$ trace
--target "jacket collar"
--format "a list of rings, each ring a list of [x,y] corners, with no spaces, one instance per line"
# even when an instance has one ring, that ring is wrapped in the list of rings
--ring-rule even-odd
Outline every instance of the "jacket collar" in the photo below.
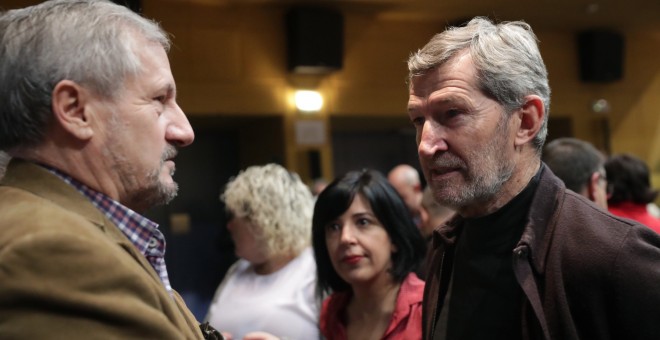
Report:
[[[104,230],[106,226],[106,220],[103,214],[86,198],[75,189],[53,174],[46,169],[38,165],[21,159],[13,158],[8,165],[6,173],[0,184],[25,190],[35,195],[50,201],[60,206],[66,210],[72,211],[82,216]]]
[[[1,186],[9,186],[25,190],[35,195],[52,202],[66,210],[78,214],[95,225],[111,240],[117,243],[139,262],[146,271],[157,281],[161,282],[160,278],[148,261],[128,239],[110,220],[85,197],[73,187],[43,167],[21,159],[13,158],[8,165],[6,173],[0,182]]]
[[[564,196],[560,194],[565,191],[565,186],[563,182],[555,176],[549,168],[542,162],[541,171],[541,176],[528,213],[527,222],[520,240],[517,247],[524,246],[528,247],[530,260],[536,272],[543,273],[545,269],[545,262],[551,239],[556,223],[557,215],[554,213],[559,210],[564,200]]]

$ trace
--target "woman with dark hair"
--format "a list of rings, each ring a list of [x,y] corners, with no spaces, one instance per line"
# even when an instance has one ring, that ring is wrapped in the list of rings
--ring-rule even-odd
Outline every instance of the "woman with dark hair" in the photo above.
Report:
[[[659,192],[651,188],[649,170],[645,162],[634,156],[627,154],[623,154],[612,157],[606,161],[605,166],[606,174],[611,196],[608,199],[608,209],[610,213],[618,216],[632,219],[646,225],[660,234],[660,220],[651,215],[647,209],[647,205],[655,200]]]
[[[413,223],[404,202],[382,174],[373,170],[363,170],[350,172],[330,183],[317,199],[313,215],[312,240],[317,266],[317,294],[322,298],[331,294],[323,303],[320,319],[320,331],[327,340],[353,339],[421,339],[421,318],[424,283],[414,273],[423,260],[425,253],[425,243],[418,229]]]

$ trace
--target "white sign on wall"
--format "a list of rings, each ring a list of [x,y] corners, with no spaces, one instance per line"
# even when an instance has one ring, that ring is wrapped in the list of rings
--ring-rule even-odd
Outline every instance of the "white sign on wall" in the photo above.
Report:
[[[325,144],[326,140],[326,135],[325,122],[321,120],[300,120],[295,122],[295,135],[297,144],[303,146],[314,146],[321,145]]]

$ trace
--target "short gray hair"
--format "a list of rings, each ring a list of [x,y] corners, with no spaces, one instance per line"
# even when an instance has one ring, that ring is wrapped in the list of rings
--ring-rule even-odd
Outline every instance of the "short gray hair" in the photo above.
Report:
[[[550,103],[550,88],[548,82],[547,71],[538,48],[536,36],[527,23],[519,21],[494,24],[488,18],[476,17],[462,27],[452,27],[441,33],[437,34],[422,48],[411,55],[408,61],[409,74],[408,81],[410,82],[414,76],[420,75],[449,61],[452,57],[465,50],[469,51],[477,71],[479,85],[482,91],[496,100],[510,113],[521,107],[525,96],[532,94],[539,95],[545,106],[544,119],[541,128],[533,141],[537,154],[541,153],[547,133],[547,125]]]
[[[144,18],[124,7],[105,0],[51,0],[35,6],[0,13],[0,104],[0,150],[7,150],[14,147],[35,145],[41,142],[46,128],[52,119],[52,92],[56,84],[63,80],[71,80],[108,99],[115,99],[119,94],[125,79],[130,76],[137,75],[141,67],[137,53],[136,38],[143,37],[150,41],[161,44],[166,51],[170,48],[169,38],[157,23]]]
[[[297,174],[288,171],[282,166],[273,163],[265,165],[249,167],[230,180],[221,196],[228,210],[237,217],[247,218],[252,224],[254,228],[252,232],[261,248],[269,255],[298,255],[305,247],[309,246],[311,239],[311,226],[314,202],[311,192]]]

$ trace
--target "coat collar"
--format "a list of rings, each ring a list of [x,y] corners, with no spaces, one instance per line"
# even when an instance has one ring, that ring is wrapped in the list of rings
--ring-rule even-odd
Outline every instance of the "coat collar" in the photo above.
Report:
[[[545,262],[553,233],[556,226],[556,221],[557,215],[554,213],[559,210],[564,201],[564,197],[561,193],[565,192],[565,186],[563,182],[553,174],[551,170],[543,163],[542,163],[540,180],[534,195],[527,217],[527,223],[517,247],[524,246],[528,246],[530,260],[536,272],[543,273],[545,269]]]
[[[98,227],[108,238],[122,247],[148,271],[152,277],[160,282],[159,276],[145,258],[116,226],[84,196],[74,188],[46,169],[36,164],[21,159],[13,158],[8,165],[6,173],[0,182],[1,186],[9,186],[24,190],[49,201],[61,207],[65,210],[78,214]]]
[[[58,205],[64,209],[77,213],[96,225],[104,231],[107,226],[107,220],[101,212],[86,198],[75,189],[50,172],[46,169],[33,163],[19,159],[13,158],[8,165],[6,173],[0,184],[2,185],[15,187],[29,192],[37,196],[41,197]]]

